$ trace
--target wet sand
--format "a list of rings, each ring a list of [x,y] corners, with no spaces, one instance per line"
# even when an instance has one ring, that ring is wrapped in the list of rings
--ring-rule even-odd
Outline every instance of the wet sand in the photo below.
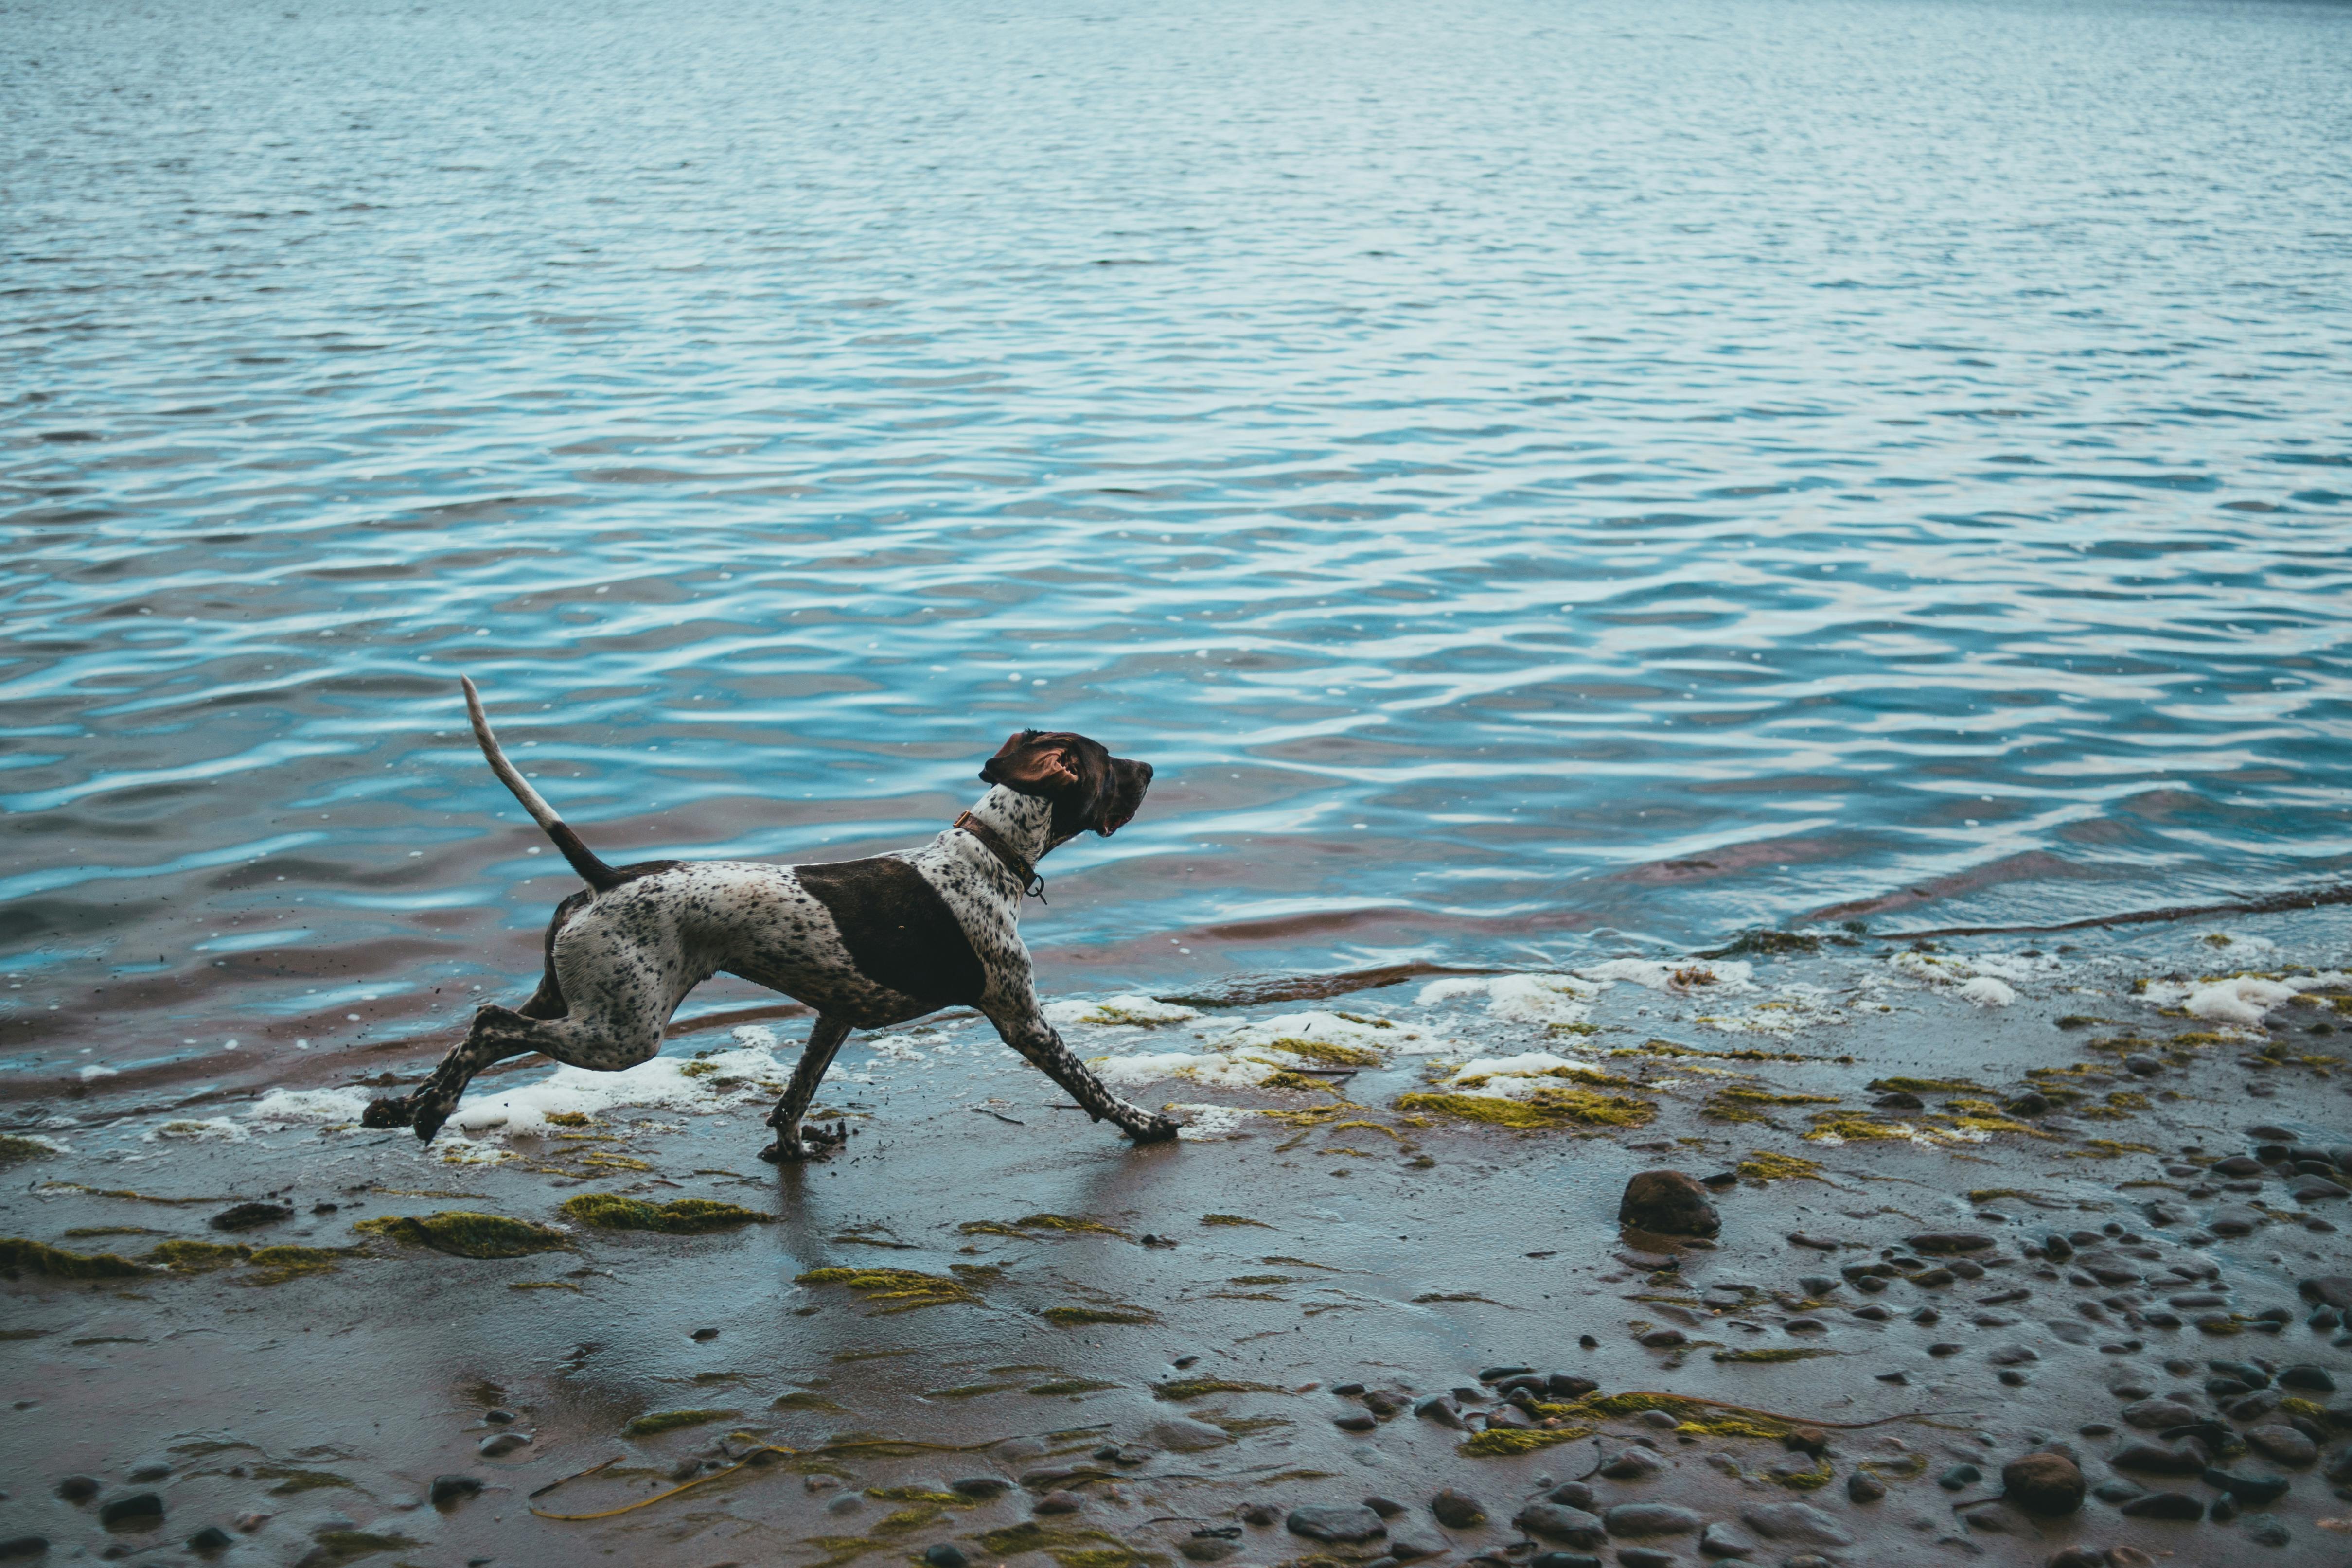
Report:
[[[1066,1004],[1066,1033],[1148,1103],[1189,1106],[1185,1142],[1138,1151],[1093,1125],[969,1019],[851,1044],[820,1103],[856,1134],[830,1163],[776,1172],[757,1161],[767,1083],[787,1073],[802,1025],[786,1020],[686,1037],[642,1080],[576,1089],[531,1069],[482,1081],[467,1133],[431,1146],[349,1125],[363,1063],[335,1058],[344,1081],[143,1104],[103,1092],[12,1107],[6,1298],[4,1541],[42,1539],[47,1557],[302,1563],[919,1562],[934,1547],[1030,1568],[1211,1562],[1668,1563],[2044,1563],[2069,1546],[2179,1562],[2339,1560],[2352,1366],[2317,1296],[2350,1290],[2338,1155],[2349,1160],[2347,921],[2318,911],[2236,923],[2226,948],[2194,924],[2035,951],[1988,939],[1915,952],[1870,942],[1542,977],[1414,978],[1331,1000],[1206,1010]],[[1624,1229],[1617,1205],[1628,1177],[1656,1167],[1712,1179],[1713,1240]],[[2003,1466],[2052,1448],[2072,1455],[2093,1495],[2054,1519],[2001,1500]],[[1484,1522],[1429,1511],[1445,1488],[1474,1499]],[[238,1230],[210,1222],[245,1203],[283,1207]],[[1506,1402],[1510,1367],[1558,1376]]]

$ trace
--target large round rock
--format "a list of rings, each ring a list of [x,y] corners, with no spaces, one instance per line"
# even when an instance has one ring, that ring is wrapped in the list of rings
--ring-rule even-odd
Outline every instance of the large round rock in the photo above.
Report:
[[[2054,1518],[2076,1512],[2084,1500],[2087,1486],[2079,1467],[2061,1454],[2044,1452],[2027,1455],[2006,1463],[2001,1471],[2005,1500],[2023,1511],[2040,1517]]]
[[[1286,1527],[1293,1534],[1329,1543],[1363,1543],[1386,1535],[1387,1525],[1374,1510],[1363,1505],[1345,1505],[1334,1507],[1307,1507],[1295,1510],[1286,1517]]]
[[[1675,1170],[1660,1169],[1643,1172],[1631,1178],[1622,1196],[1618,1219],[1621,1225],[1666,1235],[1713,1236],[1719,1230],[1719,1218],[1698,1181]]]

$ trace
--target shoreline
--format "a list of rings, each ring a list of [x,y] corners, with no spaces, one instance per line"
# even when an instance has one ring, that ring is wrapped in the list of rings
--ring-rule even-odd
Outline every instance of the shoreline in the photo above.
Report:
[[[0,1232],[127,1266],[118,1276],[57,1278],[17,1249],[1,1364],[17,1402],[0,1539],[44,1537],[51,1561],[223,1533],[235,1561],[568,1563],[605,1548],[647,1563],[920,1561],[932,1546],[1034,1568],[1302,1560],[1530,1563],[1538,1552],[1694,1563],[1705,1528],[1759,1563],[1937,1558],[2038,1565],[2069,1546],[2189,1554],[2323,1551],[2352,1403],[2281,1375],[2352,1379],[2311,1282],[2352,1277],[2345,1209],[2277,1154],[2352,1150],[2340,977],[2235,1022],[2174,1012],[2271,993],[2217,976],[2335,968],[2352,945],[2324,912],[2234,930],[2234,955],[2185,928],[2072,954],[1906,949],[1603,965],[1576,976],[1419,977],[1326,1003],[1276,999],[1211,1014],[1122,998],[1056,1001],[1066,1035],[1136,1100],[1187,1106],[1193,1136],[1140,1151],[1088,1124],[977,1025],[951,1020],[848,1048],[819,1102],[857,1132],[833,1162],[774,1172],[756,1161],[768,1073],[789,1069],[795,1030],[752,1022],[656,1061],[661,1075],[513,1073],[489,1082],[434,1147],[341,1124],[357,1092],[334,1087],[125,1115],[94,1096],[63,1126],[10,1129],[63,1147],[13,1160]],[[1664,1166],[1703,1180],[1722,1228],[1711,1239],[1624,1230],[1617,1199],[1634,1173]],[[2056,1520],[2000,1501],[2001,1467],[2055,1443],[2069,1447],[2093,1495]],[[1429,1509],[1444,1489],[1475,1500],[1485,1521],[1449,1525]],[[2211,1362],[2238,1364],[2268,1385],[2213,1394]],[[1512,1405],[1498,1367],[1562,1375]],[[164,1511],[104,1526],[98,1511],[152,1493]],[[238,1230],[211,1225],[238,1203],[286,1210]],[[1959,999],[1981,979],[2012,992],[2006,1006]],[[74,1475],[100,1483],[82,1504],[52,1494]],[[1404,1505],[1366,1533],[1363,1499]]]

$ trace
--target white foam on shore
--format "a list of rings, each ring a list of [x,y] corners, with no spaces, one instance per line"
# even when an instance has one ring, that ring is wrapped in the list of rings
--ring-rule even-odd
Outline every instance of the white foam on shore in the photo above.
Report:
[[[1168,1113],[1183,1116],[1187,1119],[1178,1134],[1180,1141],[1216,1141],[1241,1135],[1248,1126],[1252,1113],[1227,1107],[1201,1103],[1171,1103],[1162,1108]]]
[[[1102,1082],[1113,1088],[1134,1089],[1163,1081],[1181,1080],[1214,1087],[1239,1088],[1254,1087],[1282,1069],[1279,1064],[1217,1052],[1168,1052],[1096,1057],[1087,1061]]]
[[[1691,959],[1675,962],[1625,957],[1579,969],[1577,973],[1587,979],[1601,982],[1624,981],[1650,989],[1685,995],[1709,993],[1735,993],[1754,989],[1752,966],[1747,963]]]
[[[1462,1066],[1444,1080],[1444,1088],[1465,1096],[1524,1101],[1541,1089],[1558,1089],[1564,1081],[1605,1079],[1606,1073],[1591,1064],[1539,1051],[1498,1058],[1479,1058]]]
[[[1415,1025],[1385,1019],[1364,1019],[1323,1009],[1285,1014],[1235,1027],[1217,1043],[1224,1052],[1250,1049],[1280,1049],[1279,1040],[1294,1040],[1359,1047],[1400,1055],[1441,1054],[1460,1043]]]
[[[764,1049],[720,1051],[701,1058],[659,1057],[617,1072],[562,1066],[541,1080],[466,1098],[448,1119],[447,1127],[464,1134],[530,1135],[545,1132],[551,1113],[575,1113],[593,1116],[621,1107],[656,1107],[701,1115],[782,1093],[791,1070]]]
[[[1993,975],[1980,975],[1960,984],[1952,994],[1962,999],[1981,1007],[2007,1007],[2017,1001],[2017,993],[2006,981]]]
[[[1585,1022],[1590,1013],[1589,999],[1605,988],[1608,982],[1592,983],[1564,973],[1504,975],[1484,979],[1453,978],[1436,980],[1423,987],[1418,997],[1419,1005],[1427,1007],[1477,995],[1486,996],[1488,1014],[1511,1022],[1541,1024]]]
[[[1128,993],[1095,999],[1062,999],[1045,1003],[1043,1009],[1047,1021],[1061,1029],[1076,1025],[1101,1028],[1149,1028],[1190,1021],[1201,1016],[1196,1009],[1168,1003],[1141,993]]]
[[[244,1113],[248,1119],[257,1123],[285,1124],[304,1123],[334,1124],[358,1124],[369,1102],[368,1097],[353,1091],[330,1089],[292,1091],[274,1088]]]
[[[246,1127],[226,1117],[201,1120],[177,1119],[165,1122],[142,1134],[144,1142],[171,1141],[240,1143],[248,1140],[250,1134]]]

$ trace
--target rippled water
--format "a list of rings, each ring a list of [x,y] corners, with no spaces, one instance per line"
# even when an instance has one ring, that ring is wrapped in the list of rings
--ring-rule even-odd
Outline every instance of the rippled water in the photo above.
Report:
[[[1030,931],[1056,988],[1416,958],[1499,962],[1700,940],[1756,921],[2047,919],[2334,881],[2352,858],[2347,832],[2352,13],[2324,5],[1886,3],[834,7],[688,3],[148,5],[32,0],[5,16],[0,598],[6,1056],[19,1070],[367,1038],[535,967],[535,927],[567,888],[466,739],[454,679],[473,673],[541,787],[604,851],[824,859],[920,839],[951,816],[1005,731],[1075,727],[1158,765],[1160,783],[1131,829],[1057,854]]]

